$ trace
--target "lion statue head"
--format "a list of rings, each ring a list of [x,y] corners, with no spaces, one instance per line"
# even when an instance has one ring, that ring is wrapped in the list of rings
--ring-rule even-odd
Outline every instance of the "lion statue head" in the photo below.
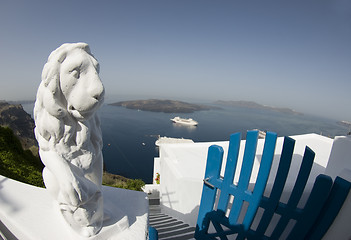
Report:
[[[72,43],[62,45],[51,53],[42,71],[42,80],[38,89],[34,110],[35,128],[35,133],[39,146],[40,157],[45,166],[43,176],[46,187],[58,202],[62,213],[71,226],[86,236],[91,236],[98,232],[101,226],[103,216],[101,187],[103,162],[101,150],[102,146],[102,137],[99,118],[96,113],[97,109],[102,105],[104,98],[104,88],[99,76],[99,64],[90,51],[88,44],[84,43]]]
[[[42,71],[42,80],[37,93],[37,97],[34,109],[34,116],[36,124],[35,132],[39,142],[44,139],[48,143],[41,146],[43,150],[55,148],[60,151],[68,151],[83,144],[87,139],[81,139],[77,132],[82,131],[79,127],[79,123],[90,125],[89,120],[94,123],[91,133],[95,138],[90,139],[97,142],[93,146],[101,146],[101,131],[98,126],[94,127],[95,125],[99,125],[98,119],[95,115],[96,110],[102,105],[104,98],[104,88],[99,76],[99,65],[97,61],[91,53],[88,44],[84,43],[75,43],[73,44],[64,44],[51,53]]]

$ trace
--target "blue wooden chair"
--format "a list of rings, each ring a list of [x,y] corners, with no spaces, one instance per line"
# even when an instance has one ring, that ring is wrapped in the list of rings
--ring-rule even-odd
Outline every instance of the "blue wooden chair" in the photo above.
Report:
[[[326,232],[338,213],[351,187],[351,183],[337,176],[333,184],[332,178],[322,174],[317,177],[306,203],[303,208],[297,207],[302,195],[312,167],[314,158],[314,153],[310,148],[306,147],[301,166],[291,195],[287,203],[279,202],[286,181],[292,159],[295,141],[289,137],[285,137],[279,165],[269,197],[263,195],[269,175],[274,154],[277,136],[275,133],[267,132],[263,152],[255,185],[252,191],[248,189],[250,179],[256,153],[258,131],[248,131],[247,135],[242,165],[238,183],[234,184],[233,182],[237,164],[241,138],[241,133],[231,134],[224,177],[220,177],[223,155],[223,148],[214,145],[209,148],[202,195],[195,234],[195,239],[218,239],[225,240],[230,235],[239,239],[280,239],[283,234],[285,239],[321,239]],[[268,234],[266,231],[274,215],[281,216],[273,229]],[[257,220],[256,228],[252,228],[253,221],[259,209],[261,210],[261,218]],[[291,228],[290,232],[285,232],[288,225],[291,220],[296,223]],[[243,216],[242,210],[243,206],[247,209]],[[211,223],[214,229],[209,231]],[[232,195],[234,198],[231,204],[230,201]]]

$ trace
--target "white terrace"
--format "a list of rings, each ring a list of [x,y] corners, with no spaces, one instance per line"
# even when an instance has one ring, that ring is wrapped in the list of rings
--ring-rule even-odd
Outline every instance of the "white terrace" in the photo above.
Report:
[[[161,184],[150,184],[145,187],[145,192],[150,193],[149,198],[160,196],[160,203],[161,211],[194,227],[196,223],[201,194],[208,147],[213,144],[221,145],[226,152],[229,142],[222,142],[186,143],[160,144],[160,158],[155,158],[154,173],[160,173]],[[46,190],[31,186],[0,176],[0,239],[86,239],[73,234],[62,222],[63,220],[53,208],[52,201]],[[99,234],[89,239],[147,239],[148,221],[149,216],[147,202],[145,193],[107,187],[103,187],[105,207],[113,212],[119,213],[120,219],[116,219],[111,225],[105,226]],[[315,161],[309,181],[311,183],[318,174],[325,173],[333,177],[338,175],[351,182],[351,136],[332,139],[315,134],[305,134],[307,135],[292,136],[296,141],[292,167],[288,177],[288,182],[292,183],[296,175],[306,144],[316,153]],[[351,213],[351,194],[349,194],[340,212],[324,239],[350,239],[351,231],[349,224]],[[278,138],[276,152],[273,162],[271,175],[275,174],[280,151],[282,147],[283,138]],[[260,160],[260,154],[263,148],[263,140],[259,140],[256,161],[256,170]],[[270,176],[266,192],[269,192],[272,181]],[[288,186],[284,191],[287,196],[291,191]],[[254,184],[256,176],[252,176],[250,182]],[[244,148],[245,141],[241,141],[241,148]],[[159,239],[172,239],[172,237],[161,238]],[[307,191],[312,187],[308,184]]]

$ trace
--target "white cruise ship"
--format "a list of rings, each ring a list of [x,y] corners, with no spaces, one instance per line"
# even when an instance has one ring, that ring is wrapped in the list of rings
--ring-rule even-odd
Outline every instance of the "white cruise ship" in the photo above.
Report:
[[[190,118],[188,119],[181,118],[178,116],[176,117],[175,117],[172,119],[171,120],[172,122],[181,124],[191,126],[197,126],[198,124],[198,122]]]

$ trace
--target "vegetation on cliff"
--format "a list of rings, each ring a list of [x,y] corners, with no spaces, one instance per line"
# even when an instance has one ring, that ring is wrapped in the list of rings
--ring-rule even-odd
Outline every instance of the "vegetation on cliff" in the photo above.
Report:
[[[34,155],[37,155],[38,150],[37,143],[34,136],[34,129],[35,125],[34,121],[28,113],[24,111],[22,105],[18,104],[10,104],[4,101],[0,101],[0,126],[9,127],[19,139],[24,149],[30,149]]]
[[[42,176],[43,165],[38,156],[34,156],[30,150],[23,150],[21,143],[10,128],[0,127],[0,174],[9,178],[40,187],[44,187]]]
[[[114,187],[121,188],[138,191],[142,191],[142,187],[146,184],[140,179],[129,179],[125,177],[118,175],[113,174],[106,172],[104,172],[103,177],[103,185]]]

